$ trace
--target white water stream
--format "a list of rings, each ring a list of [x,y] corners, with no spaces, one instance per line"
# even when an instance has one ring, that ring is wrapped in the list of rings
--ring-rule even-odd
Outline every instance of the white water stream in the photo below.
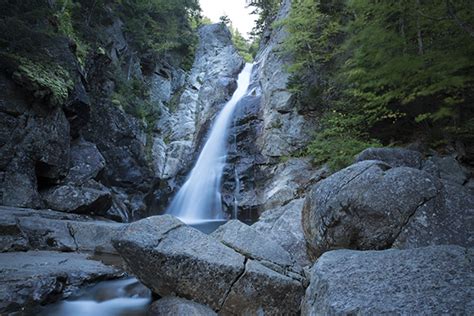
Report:
[[[177,193],[166,212],[168,214],[174,215],[187,224],[195,224],[214,221],[221,221],[225,219],[222,209],[221,192],[221,180],[224,167],[226,163],[228,132],[229,128],[235,108],[239,100],[247,94],[253,64],[246,64],[238,78],[238,86],[231,99],[224,107],[215,120],[208,139],[203,148],[196,163],[187,180]]]

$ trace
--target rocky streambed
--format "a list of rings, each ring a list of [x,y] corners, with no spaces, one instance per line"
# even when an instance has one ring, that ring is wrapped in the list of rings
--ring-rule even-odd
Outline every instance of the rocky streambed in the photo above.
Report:
[[[147,315],[193,314],[198,315],[268,315],[387,314],[471,314],[474,310],[474,272],[472,244],[474,194],[458,180],[464,175],[462,166],[446,169],[445,158],[425,159],[418,152],[394,148],[368,150],[360,154],[356,163],[314,184],[305,199],[297,200],[267,214],[251,226],[232,219],[208,235],[168,215],[154,216],[129,224],[119,224],[60,212],[3,207],[1,244],[4,252],[0,254],[1,301],[0,312],[7,313],[33,309],[74,295],[78,290],[102,280],[123,278],[125,274],[133,275],[155,294]],[[106,256],[96,256],[101,252],[111,258],[122,258],[125,264]]]

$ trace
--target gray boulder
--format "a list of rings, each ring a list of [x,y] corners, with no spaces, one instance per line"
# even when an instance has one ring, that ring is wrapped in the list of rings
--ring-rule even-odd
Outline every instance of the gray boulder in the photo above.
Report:
[[[357,249],[361,250],[384,249],[391,247],[412,248],[438,244],[456,244],[470,248],[473,244],[472,232],[474,228],[474,196],[463,187],[440,179],[422,170],[405,167],[392,168],[381,161],[362,161],[340,171],[315,185],[306,199],[303,211],[303,226],[308,246],[314,257],[319,257],[324,251],[341,248]]]
[[[119,277],[122,273],[114,268],[97,261],[89,260],[85,254],[71,253],[63,253],[47,251],[31,251],[27,252],[0,253],[0,284],[0,313],[12,313],[17,312],[29,314],[34,314],[31,308],[58,300],[69,296],[79,288],[101,280]]]
[[[455,246],[433,246],[429,247],[405,250],[361,251],[340,250],[327,252],[319,258],[311,270],[311,280],[302,304],[302,315],[379,315],[383,314],[402,315],[438,315],[442,314],[467,315],[474,313],[474,272],[472,262],[474,255],[473,250]]]
[[[417,151],[401,148],[388,148],[384,147],[382,148],[368,148],[363,151],[356,156],[355,161],[358,162],[368,160],[379,160],[384,162],[392,167],[400,167],[402,166],[414,168],[421,168],[423,159],[423,155]]]
[[[306,266],[310,264],[310,260],[307,253],[305,236],[304,235],[302,223],[302,211],[304,203],[304,198],[300,198],[292,201],[285,205],[267,211],[262,214],[257,222],[252,225],[255,230],[273,240],[290,253],[298,265],[302,267]]]
[[[434,199],[438,192],[437,182],[430,175],[420,170],[406,167],[393,168],[379,161],[362,161],[344,169],[316,184],[306,198],[303,213],[303,226],[308,246],[316,258],[329,249],[346,248],[366,250],[371,249],[382,249],[390,247],[396,239],[402,228],[419,208],[424,205],[434,206]]]
[[[48,207],[52,209],[66,212],[82,214],[104,214],[112,205],[112,196],[110,190],[101,184],[93,180],[89,180],[85,184],[81,185],[65,184],[53,187],[41,192],[42,197]]]
[[[251,314],[264,313],[273,314],[277,311],[284,314],[294,314],[299,311],[301,298],[304,292],[302,276],[290,270],[279,272],[289,261],[286,251],[262,237],[250,227],[232,221],[224,231],[217,232],[215,236],[222,239],[223,243],[188,226],[170,215],[151,217],[131,224],[114,239],[114,245],[133,273],[146,285],[161,296],[177,295],[181,297],[188,297],[223,314],[247,313]],[[284,252],[279,255],[270,249],[262,249],[262,246],[274,246]],[[250,234],[249,238],[256,238],[257,243],[245,238],[245,234]],[[242,242],[233,240],[234,237],[241,238]],[[243,233],[236,236],[237,231]],[[273,262],[280,262],[281,266]],[[233,249],[224,244],[229,244]],[[233,250],[238,250],[241,254]]]
[[[169,296],[160,299],[152,304],[149,309],[147,315],[150,316],[169,316],[182,315],[205,316],[218,316],[213,310],[208,307],[189,300],[177,297],[173,297]]]

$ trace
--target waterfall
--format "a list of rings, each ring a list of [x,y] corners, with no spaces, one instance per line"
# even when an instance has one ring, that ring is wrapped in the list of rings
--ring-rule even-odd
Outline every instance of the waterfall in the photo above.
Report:
[[[177,217],[185,223],[190,224],[208,221],[225,219],[222,209],[221,192],[220,193],[223,169],[226,163],[227,145],[227,139],[229,127],[236,105],[241,98],[246,95],[250,80],[252,64],[246,64],[238,78],[238,86],[231,99],[224,107],[215,120],[208,138],[201,152],[195,165],[186,181],[174,198],[166,212]]]

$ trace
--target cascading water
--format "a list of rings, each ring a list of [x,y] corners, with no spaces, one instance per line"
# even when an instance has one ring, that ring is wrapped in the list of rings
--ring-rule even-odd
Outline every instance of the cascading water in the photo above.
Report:
[[[238,86],[231,99],[224,107],[215,120],[208,138],[199,156],[197,161],[188,178],[175,197],[166,212],[168,214],[174,215],[187,224],[193,224],[224,219],[220,190],[222,173],[226,162],[227,146],[227,136],[229,127],[236,105],[241,98],[246,95],[250,80],[252,64],[246,64],[238,78]]]

